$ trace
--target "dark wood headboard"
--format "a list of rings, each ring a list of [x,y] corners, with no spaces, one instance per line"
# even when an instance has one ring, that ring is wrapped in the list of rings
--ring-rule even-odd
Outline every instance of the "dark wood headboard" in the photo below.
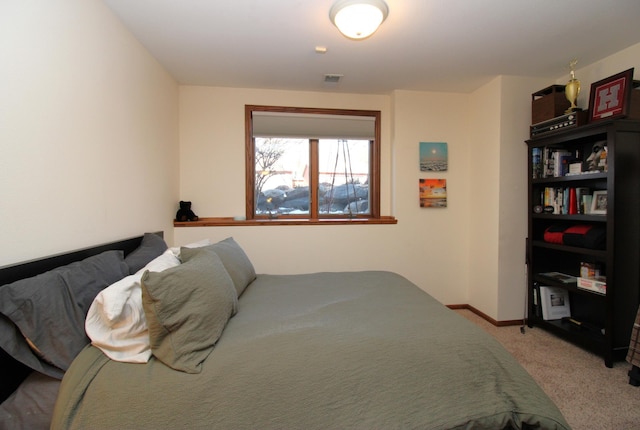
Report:
[[[140,244],[143,236],[135,237],[91,247],[20,263],[8,266],[0,267],[0,287],[18,280],[35,276],[61,266],[93,256],[109,250],[123,250],[125,256],[137,248]],[[0,403],[5,400],[30,373],[31,369],[14,359],[1,348],[0,349],[0,396]],[[163,232],[156,232],[159,236],[163,237]]]

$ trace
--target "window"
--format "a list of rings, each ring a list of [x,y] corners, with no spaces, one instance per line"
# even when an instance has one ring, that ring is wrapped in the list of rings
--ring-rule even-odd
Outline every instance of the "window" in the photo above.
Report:
[[[379,218],[380,111],[372,111],[253,106],[246,106],[246,165],[247,219],[330,219]]]

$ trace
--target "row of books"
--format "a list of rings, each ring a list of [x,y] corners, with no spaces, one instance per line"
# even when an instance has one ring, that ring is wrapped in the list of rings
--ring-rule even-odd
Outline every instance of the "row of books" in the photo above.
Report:
[[[582,161],[579,154],[573,153],[567,150],[546,147],[542,148],[532,148],[532,157],[533,179],[552,177],[559,177],[567,175],[570,171],[570,166],[574,164],[579,165],[581,172]]]
[[[571,151],[559,148],[541,147],[532,148],[532,174],[533,179],[556,177],[602,172],[607,170],[607,157],[608,153],[606,143],[607,142],[603,141],[594,143],[591,153],[584,159],[581,151],[577,150]]]
[[[592,200],[592,193],[590,189],[586,187],[545,187],[541,194],[540,200],[544,207],[553,207],[553,214],[586,214],[590,213]]]

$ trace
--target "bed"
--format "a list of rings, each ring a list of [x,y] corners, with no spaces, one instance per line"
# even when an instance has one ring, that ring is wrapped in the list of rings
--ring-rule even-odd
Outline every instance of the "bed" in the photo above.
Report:
[[[189,428],[190,429],[569,429],[559,410],[513,357],[490,335],[438,302],[399,274],[384,271],[332,272],[285,275],[256,274],[246,253],[232,237],[213,244],[205,240],[176,250],[148,234],[137,239],[138,246],[119,252],[124,263],[120,280],[104,279],[92,286],[93,299],[84,305],[84,344],[78,340],[66,368],[58,362],[54,352],[38,349],[21,321],[14,323],[0,303],[4,323],[21,325],[13,342],[28,338],[32,344],[26,342],[38,361],[12,356],[18,348],[8,346],[3,336],[2,379],[23,368],[0,404],[0,428],[37,428],[35,424],[53,429]],[[49,395],[48,410],[39,413],[26,404],[25,384],[43,384],[43,379],[53,393]],[[19,420],[34,420],[24,427],[15,415],[21,410],[33,411]],[[5,289],[16,289],[16,281],[0,287],[0,298],[6,299]],[[113,278],[109,270],[93,269],[93,272]],[[121,248],[123,241],[107,245],[111,250]],[[20,277],[33,280],[34,273],[21,272]],[[153,253],[141,241],[154,242]]]

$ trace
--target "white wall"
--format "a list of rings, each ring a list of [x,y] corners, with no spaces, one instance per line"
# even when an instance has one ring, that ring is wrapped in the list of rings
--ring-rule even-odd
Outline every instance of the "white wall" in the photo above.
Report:
[[[548,86],[544,79],[501,76],[500,119],[500,152],[498,169],[500,173],[498,212],[498,234],[497,238],[498,248],[498,290],[495,296],[496,304],[495,314],[498,321],[504,321],[524,318],[525,312],[526,281],[525,270],[525,251],[527,232],[528,171],[527,158],[527,147],[524,141],[529,138],[529,127],[531,123],[531,94]]]
[[[468,127],[469,119],[469,96],[465,94],[398,91],[393,93],[394,119],[394,155],[395,185],[393,191],[395,198],[399,223],[399,234],[392,239],[398,242],[401,252],[397,258],[405,261],[403,266],[399,266],[397,271],[412,273],[418,284],[439,300],[448,304],[468,303],[469,283],[469,263],[467,252],[470,245],[468,213],[470,209],[471,178],[469,170],[470,144]],[[420,172],[419,167],[418,147],[420,141],[431,142],[446,142],[448,146],[448,170],[444,172]],[[420,178],[441,178],[447,180],[447,208],[420,208],[418,198],[418,182]]]
[[[172,219],[175,214],[178,191],[178,85],[122,25],[103,3],[97,0],[78,0],[44,1],[22,0],[5,2],[0,6],[0,237],[4,251],[0,256],[0,265],[3,265],[140,234],[145,231],[164,230],[172,241]]]
[[[500,142],[500,110],[501,78],[496,78],[471,95],[469,109],[469,140],[470,201],[468,215],[470,246],[466,249],[470,270],[470,281],[468,302],[488,315],[495,316],[497,312],[496,300],[498,292],[498,238],[499,224]]]

